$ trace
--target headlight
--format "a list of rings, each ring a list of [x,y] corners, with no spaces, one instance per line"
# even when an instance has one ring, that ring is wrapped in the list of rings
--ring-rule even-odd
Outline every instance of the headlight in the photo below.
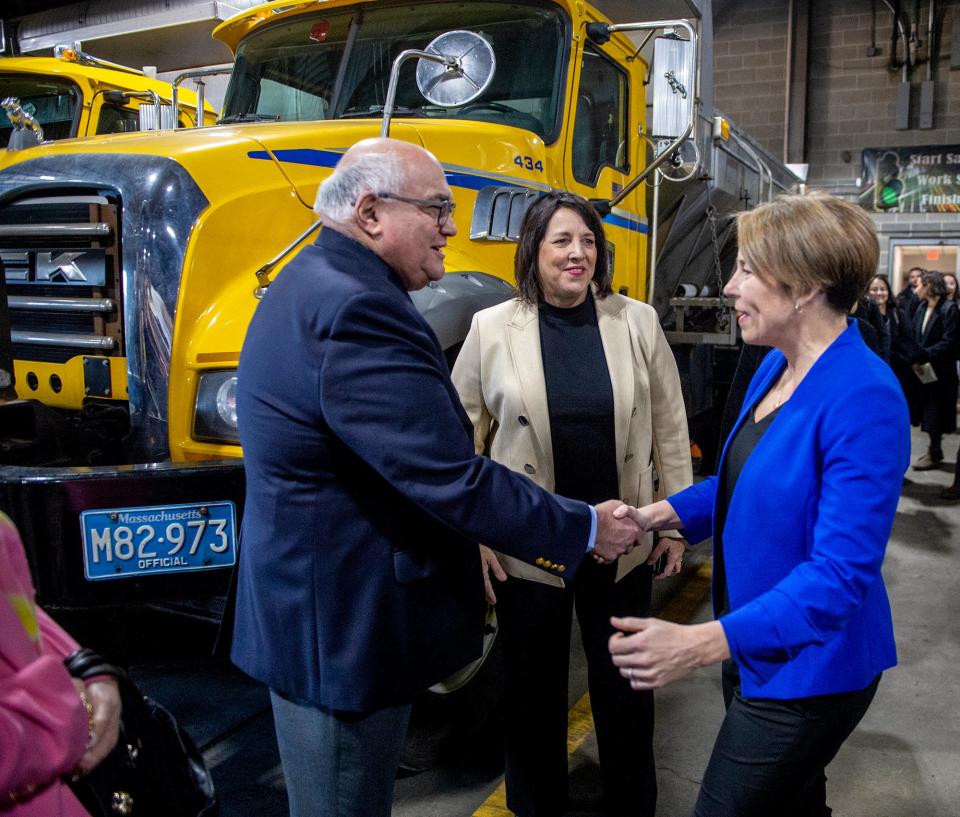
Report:
[[[194,430],[193,435],[195,439],[217,442],[240,443],[237,428],[236,393],[237,381],[236,370],[203,372],[200,376],[195,407]]]

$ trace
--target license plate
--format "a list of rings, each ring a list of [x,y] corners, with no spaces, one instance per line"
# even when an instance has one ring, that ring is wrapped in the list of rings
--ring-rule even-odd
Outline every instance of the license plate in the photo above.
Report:
[[[80,513],[85,577],[91,581],[126,578],[134,576],[197,571],[230,566],[236,562],[235,522],[235,507],[233,502],[221,501],[208,503],[87,510]]]

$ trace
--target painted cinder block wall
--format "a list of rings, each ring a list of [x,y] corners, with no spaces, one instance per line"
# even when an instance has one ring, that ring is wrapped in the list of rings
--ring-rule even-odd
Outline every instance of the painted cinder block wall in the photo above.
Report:
[[[937,7],[944,12],[939,59],[934,71],[935,88],[934,129],[919,129],[920,82],[926,79],[926,63],[915,67],[909,75],[912,83],[910,129],[895,129],[897,91],[902,73],[888,70],[893,16],[882,1],[877,0],[876,42],[881,54],[870,57],[871,0],[811,0],[809,56],[804,161],[810,164],[808,182],[811,187],[855,198],[861,173],[861,150],[873,147],[960,144],[960,70],[950,70],[951,39],[955,19],[960,16],[960,0],[939,0]],[[715,105],[761,142],[773,155],[783,157],[786,94],[788,0],[732,0],[719,5],[714,18]],[[960,238],[960,214],[878,214],[874,217],[881,235],[880,271],[888,270],[888,245],[890,238]],[[921,38],[925,43],[928,0],[922,0]],[[912,13],[913,3],[900,4]]]

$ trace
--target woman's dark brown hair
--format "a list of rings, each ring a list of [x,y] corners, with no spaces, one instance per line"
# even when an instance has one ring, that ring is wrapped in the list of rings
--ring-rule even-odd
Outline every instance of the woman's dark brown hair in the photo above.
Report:
[[[952,294],[948,291],[946,295],[947,298],[956,302],[960,302],[960,287],[958,287],[958,278],[952,273],[943,273],[944,281],[949,277],[949,278],[953,279],[954,285],[954,289]]]
[[[947,290],[943,275],[941,272],[933,270],[925,270],[922,275],[921,280],[928,295],[941,298],[946,296]]]
[[[543,301],[543,291],[539,274],[538,261],[540,246],[544,239],[550,220],[560,208],[570,209],[579,215],[595,237],[596,259],[593,282],[596,287],[597,297],[602,298],[611,293],[612,269],[610,268],[608,250],[602,223],[599,214],[587,200],[577,195],[564,192],[552,192],[544,195],[532,204],[525,214],[520,228],[518,245],[514,259],[516,287],[519,298],[528,304],[537,304]]]
[[[868,285],[868,289],[873,286],[874,281],[878,281],[882,283],[886,292],[885,305],[890,308],[896,307],[896,300],[889,281],[884,274],[878,274],[873,276]]]

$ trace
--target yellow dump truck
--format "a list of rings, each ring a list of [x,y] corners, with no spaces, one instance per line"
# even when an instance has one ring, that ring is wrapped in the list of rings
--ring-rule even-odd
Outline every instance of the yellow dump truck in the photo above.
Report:
[[[171,84],[148,76],[141,71],[102,61],[74,48],[58,46],[53,57],[20,56],[0,58],[0,100],[14,99],[41,129],[39,139],[52,141],[85,136],[129,132],[156,128],[162,124],[173,125],[172,106],[173,89]],[[179,96],[179,126],[197,125],[197,93],[185,87]],[[0,108],[0,147],[7,147],[15,126],[5,109]],[[214,125],[217,114],[200,100],[204,112],[200,124]]]
[[[545,190],[568,189],[595,201],[605,220],[617,290],[655,302],[677,346],[682,367],[702,344],[735,344],[737,336],[717,291],[725,252],[724,226],[714,213],[746,206],[797,180],[700,100],[709,70],[695,47],[709,41],[709,12],[698,20],[612,21],[581,0],[426,2],[277,0],[228,19],[214,32],[237,56],[220,121],[216,127],[107,135],[89,118],[102,108],[107,93],[62,92],[74,105],[69,134],[95,134],[0,155],[0,392],[0,506],[16,520],[25,538],[41,603],[62,609],[141,603],[174,606],[213,618],[235,555],[243,501],[243,476],[235,413],[235,372],[246,327],[265,289],[294,249],[312,239],[316,188],[351,144],[389,128],[390,136],[423,145],[440,159],[455,197],[458,234],[447,249],[447,277],[414,298],[453,357],[475,311],[509,297],[516,234],[525,207]],[[474,56],[488,52],[490,82],[470,100],[441,93],[449,78],[473,85]],[[74,72],[43,78],[51,87],[80,81]],[[272,354],[283,355],[286,339],[278,336]]]

